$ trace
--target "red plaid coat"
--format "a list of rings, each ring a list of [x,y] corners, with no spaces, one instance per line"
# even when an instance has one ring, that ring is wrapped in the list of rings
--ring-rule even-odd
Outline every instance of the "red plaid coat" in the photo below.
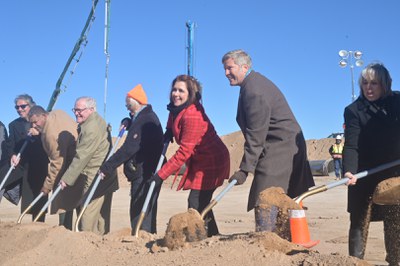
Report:
[[[187,168],[178,186],[177,190],[183,189],[206,190],[214,189],[222,185],[224,180],[229,177],[230,165],[229,153],[226,146],[219,137],[201,105],[199,104],[192,104],[180,112],[174,121],[170,113],[166,128],[171,128],[176,142],[180,145],[176,152],[163,166],[158,172],[158,175],[164,180],[172,174],[176,173],[186,163]]]

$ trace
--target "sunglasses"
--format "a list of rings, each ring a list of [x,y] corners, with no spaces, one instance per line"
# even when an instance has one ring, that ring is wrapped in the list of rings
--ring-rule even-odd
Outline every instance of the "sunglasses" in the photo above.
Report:
[[[30,105],[28,104],[23,104],[21,105],[15,105],[15,109],[18,110],[19,108],[24,109],[28,106]]]

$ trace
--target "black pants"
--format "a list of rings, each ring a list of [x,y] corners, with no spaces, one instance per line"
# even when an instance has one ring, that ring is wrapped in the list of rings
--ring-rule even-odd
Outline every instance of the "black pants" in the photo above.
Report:
[[[132,233],[134,233],[133,230],[135,230],[137,224],[150,186],[147,182],[148,181],[141,178],[131,181],[131,190],[130,213],[130,217]],[[153,234],[157,233],[156,223],[157,225],[157,203],[161,187],[162,186],[155,186],[152,195],[148,204],[147,210],[144,218],[140,228],[139,229]]]
[[[214,189],[210,190],[191,190],[188,199],[188,208],[192,208],[196,210],[200,213],[201,213],[210,202],[212,198],[213,192],[216,190]],[[218,228],[215,219],[212,209],[205,216],[204,218],[207,231],[208,237],[219,234]]]
[[[368,230],[370,222],[376,215],[379,220],[383,220],[384,230],[384,235],[386,254],[386,261],[391,265],[398,265],[400,262],[400,241],[399,237],[400,233],[400,222],[398,217],[400,216],[400,205],[385,205],[381,206],[370,204],[371,205],[356,212],[350,213],[350,217],[349,246],[349,255],[363,259],[365,252],[368,234]]]

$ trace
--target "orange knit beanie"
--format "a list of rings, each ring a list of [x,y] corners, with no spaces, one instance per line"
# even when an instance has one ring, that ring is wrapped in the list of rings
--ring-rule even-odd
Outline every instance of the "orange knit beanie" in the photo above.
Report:
[[[134,99],[139,102],[139,103],[143,105],[147,104],[147,97],[143,88],[141,84],[139,84],[136,86],[131,90],[127,93],[127,97],[130,97]]]

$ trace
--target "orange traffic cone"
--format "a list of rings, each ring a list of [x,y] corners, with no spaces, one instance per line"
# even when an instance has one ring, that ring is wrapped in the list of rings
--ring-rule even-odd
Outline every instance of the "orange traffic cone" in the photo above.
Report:
[[[315,241],[310,239],[310,236],[306,218],[305,215],[305,211],[303,210],[289,210],[290,222],[291,239],[293,243],[298,244],[304,247],[309,248],[310,248],[318,244],[321,241],[317,240]]]

